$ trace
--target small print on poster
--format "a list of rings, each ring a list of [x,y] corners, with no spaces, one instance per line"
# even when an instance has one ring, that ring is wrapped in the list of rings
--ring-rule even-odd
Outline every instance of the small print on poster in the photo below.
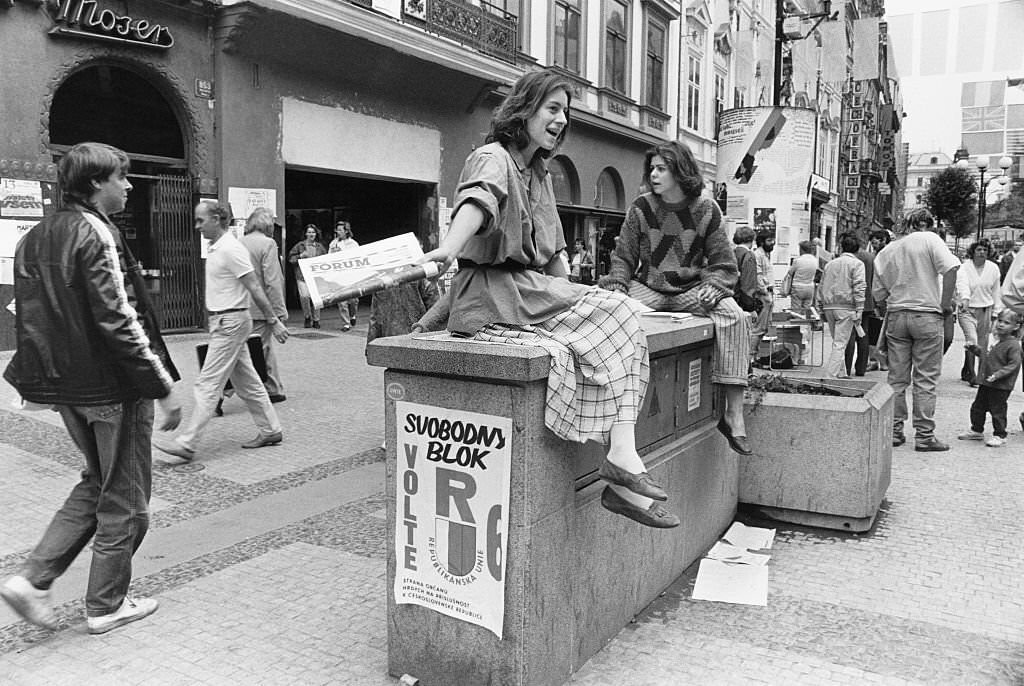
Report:
[[[512,423],[509,418],[396,401],[397,451],[395,548],[396,570],[393,590],[396,603],[419,605],[483,627],[503,638],[505,555],[507,545]]]
[[[40,181],[8,178],[1,178],[0,183],[0,217],[44,217],[42,188]]]

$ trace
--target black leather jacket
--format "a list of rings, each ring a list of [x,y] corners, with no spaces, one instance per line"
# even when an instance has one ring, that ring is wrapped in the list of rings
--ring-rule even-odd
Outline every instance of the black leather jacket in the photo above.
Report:
[[[169,393],[174,382],[180,378],[165,348],[137,263],[121,239],[120,233],[102,214],[90,207],[72,202],[28,231],[17,247],[14,266],[17,351],[3,374],[25,400],[41,404],[98,405],[142,398],[162,398]],[[86,218],[89,213],[106,226],[102,231]]]

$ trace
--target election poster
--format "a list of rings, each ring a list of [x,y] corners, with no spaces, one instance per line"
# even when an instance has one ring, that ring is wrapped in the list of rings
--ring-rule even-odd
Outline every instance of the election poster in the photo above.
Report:
[[[509,418],[396,401],[397,438],[395,551],[397,563],[393,590],[396,603],[417,605],[484,627],[502,639],[511,459],[512,422]]]

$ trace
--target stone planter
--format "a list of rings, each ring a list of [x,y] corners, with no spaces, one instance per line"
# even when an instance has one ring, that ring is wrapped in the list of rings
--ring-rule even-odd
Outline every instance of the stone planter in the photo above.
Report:
[[[866,531],[871,527],[890,481],[892,445],[893,390],[882,380],[809,378],[795,375],[785,379],[843,389],[849,394],[864,393],[859,397],[810,395],[749,391],[745,403],[745,422],[756,454],[739,461],[739,502],[759,506],[767,516],[786,522],[849,531]]]

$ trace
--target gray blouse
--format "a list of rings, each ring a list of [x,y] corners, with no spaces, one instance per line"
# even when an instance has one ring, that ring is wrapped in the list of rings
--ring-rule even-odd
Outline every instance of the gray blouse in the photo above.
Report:
[[[460,268],[453,280],[449,331],[472,335],[487,324],[496,323],[517,325],[538,324],[567,309],[583,296],[589,287],[542,273],[566,245],[545,160],[537,158],[527,167],[521,168],[505,147],[498,143],[489,143],[470,153],[462,171],[453,206],[453,217],[466,202],[477,204],[487,216],[485,223],[467,242],[458,256]]]

